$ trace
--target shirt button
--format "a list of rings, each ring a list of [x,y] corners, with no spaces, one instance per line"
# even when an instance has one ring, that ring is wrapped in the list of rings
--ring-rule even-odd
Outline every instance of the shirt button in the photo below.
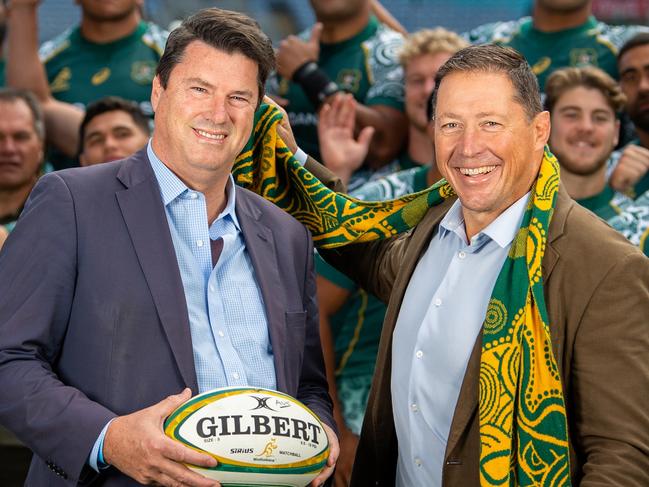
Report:
[[[413,403],[411,406],[411,411],[416,413],[417,411],[418,413],[418,407],[416,403]]]
[[[234,372],[232,375],[232,377],[236,380],[238,380],[240,376],[239,375],[238,373]]]
[[[458,254],[459,259],[465,259],[466,255],[467,254],[463,251],[460,251]]]
[[[439,307],[440,306],[442,305],[442,300],[440,298],[436,298],[434,301],[435,306]]]
[[[220,337],[224,337],[224,332],[220,330],[218,332],[218,336]],[[234,375],[239,375],[235,373]],[[237,378],[236,376],[235,378]]]
[[[414,462],[417,467],[421,467],[422,466],[422,462],[421,459],[420,459],[416,457],[414,460]]]
[[[423,351],[419,350],[415,354],[417,358],[420,359],[423,357]]]
[[[192,199],[196,199],[198,197],[197,193],[193,192],[190,192],[189,194],[189,198]]]
[[[215,292],[215,288],[214,285],[210,284],[209,287],[209,291],[211,292]]]
[[[196,245],[199,247],[202,247],[204,243],[203,240],[200,239],[196,241]]]

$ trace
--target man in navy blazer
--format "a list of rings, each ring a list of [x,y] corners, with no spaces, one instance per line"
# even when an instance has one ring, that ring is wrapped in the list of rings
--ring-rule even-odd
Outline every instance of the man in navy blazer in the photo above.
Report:
[[[242,384],[236,364],[247,366],[250,386],[272,385],[304,402],[322,419],[333,447],[328,466],[313,484],[319,486],[332,472],[338,450],[319,339],[311,238],[307,230],[294,219],[256,195],[233,184],[229,170],[248,139],[267,75],[273,64],[272,45],[255,22],[242,14],[209,8],[189,18],[170,36],[151,91],[156,125],[150,146],[126,160],[48,174],[37,184],[17,226],[0,255],[0,420],[36,453],[25,485],[65,486],[94,483],[112,487],[143,484],[207,486],[216,484],[189,470],[183,463],[212,466],[215,461],[168,438],[162,432],[162,421],[177,406],[208,386]],[[200,261],[211,254],[209,266],[202,275]],[[188,242],[200,230],[207,237]],[[223,270],[228,261],[245,264]],[[221,299],[210,295],[221,285]],[[228,223],[220,238],[218,228]]]

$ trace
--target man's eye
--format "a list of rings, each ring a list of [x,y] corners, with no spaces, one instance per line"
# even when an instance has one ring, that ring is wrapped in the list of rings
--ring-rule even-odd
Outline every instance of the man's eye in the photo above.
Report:
[[[199,93],[206,93],[207,91],[206,89],[202,87],[195,86],[190,88],[192,89],[192,90]]]
[[[458,127],[459,126],[457,123],[453,122],[449,122],[449,123],[442,124],[441,128],[442,127],[444,129],[453,129]]]

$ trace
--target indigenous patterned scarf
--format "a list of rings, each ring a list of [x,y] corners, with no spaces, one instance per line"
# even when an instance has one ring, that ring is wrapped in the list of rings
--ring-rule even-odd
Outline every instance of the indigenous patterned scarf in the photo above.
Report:
[[[558,160],[546,149],[537,179],[521,225],[495,284],[484,323],[479,383],[480,455],[480,477],[482,486],[570,486],[569,450],[566,414],[560,375],[552,349],[547,312],[544,298],[541,265],[559,183]],[[311,230],[316,246],[329,248],[390,237],[414,227],[429,209],[455,193],[444,179],[426,190],[391,201],[365,202],[331,191],[296,161],[275,130],[282,116],[273,106],[262,106],[257,115],[253,135],[235,163],[233,174],[237,183],[263,196],[291,214]]]

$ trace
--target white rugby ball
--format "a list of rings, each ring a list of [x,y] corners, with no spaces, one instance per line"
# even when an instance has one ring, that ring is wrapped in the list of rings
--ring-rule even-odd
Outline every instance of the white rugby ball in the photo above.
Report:
[[[212,456],[218,461],[218,465],[212,469],[188,465],[193,470],[211,479],[218,480],[224,486],[255,486],[304,487],[325,468],[329,453],[329,443],[323,425],[315,414],[303,404],[294,398],[281,392],[258,388],[229,387],[211,391],[195,396],[175,410],[165,421],[164,430],[166,435],[192,448]]]

